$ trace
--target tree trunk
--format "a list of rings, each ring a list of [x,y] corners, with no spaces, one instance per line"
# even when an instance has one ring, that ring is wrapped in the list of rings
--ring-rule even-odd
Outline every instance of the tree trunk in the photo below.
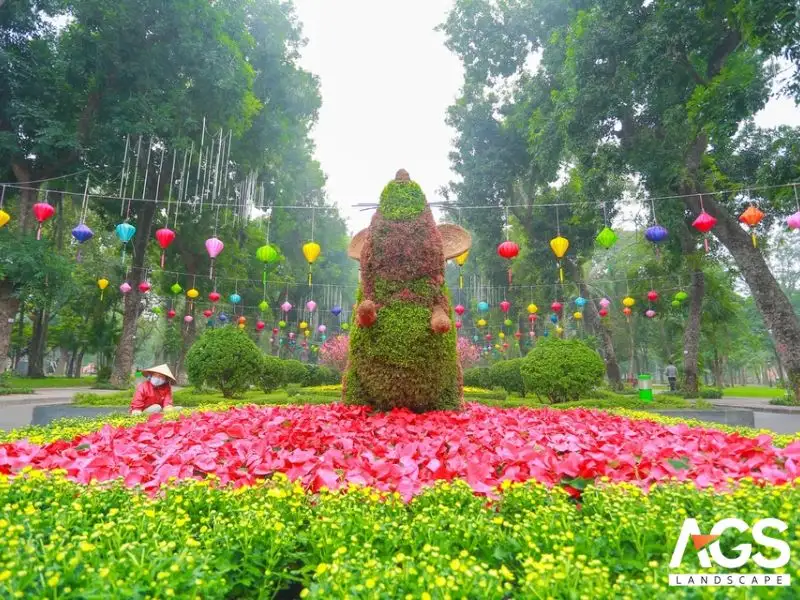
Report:
[[[72,370],[71,376],[74,378],[81,378],[82,364],[85,350],[83,348],[77,352],[73,359]]]
[[[787,385],[791,391],[796,404],[800,404],[800,321],[789,300],[775,279],[760,249],[753,247],[751,237],[743,230],[738,221],[710,196],[704,196],[704,209],[718,220],[713,233],[727,249],[733,257],[753,296],[755,302],[761,313],[767,328],[775,340],[777,353],[786,372]],[[685,198],[684,203],[697,215],[700,211],[699,198]]]
[[[67,373],[67,366],[69,362],[70,354],[69,350],[63,347],[59,349],[59,357],[56,369],[56,375],[61,376],[65,376]]]
[[[713,374],[714,386],[720,388],[725,387],[724,383],[724,379],[723,368],[722,360],[716,348],[714,350],[713,366]]]
[[[6,371],[8,364],[8,360],[14,321],[19,305],[19,300],[13,296],[14,290],[12,283],[6,279],[0,282],[0,373]]]
[[[44,356],[46,349],[46,342],[49,319],[49,315],[45,309],[38,309],[36,312],[33,327],[33,332],[29,348],[28,377],[37,378],[42,378],[46,376],[44,369]]]
[[[697,393],[699,385],[698,376],[698,363],[702,307],[705,283],[704,274],[701,268],[695,268],[692,272],[691,277],[689,305],[689,313],[684,333],[684,350],[683,354],[684,370],[684,380],[683,387],[686,392]]]

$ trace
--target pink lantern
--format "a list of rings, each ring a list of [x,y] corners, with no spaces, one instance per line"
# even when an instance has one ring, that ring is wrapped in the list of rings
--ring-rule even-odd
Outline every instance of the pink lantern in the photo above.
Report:
[[[529,314],[528,317],[529,322],[532,323],[536,323],[534,322],[538,319],[538,315],[534,314]]]
[[[207,251],[210,258],[211,265],[210,266],[210,278],[214,279],[213,276],[214,262],[216,258],[224,249],[224,245],[222,241],[215,237],[211,237],[205,241],[205,246]]]
[[[184,318],[184,320],[187,324],[192,322],[193,320],[193,319],[192,315],[186,315]]]
[[[532,330],[528,332],[529,337],[531,338],[535,338],[535,332]]]
[[[290,332],[288,336],[290,338],[288,339],[294,340],[295,338],[295,334],[294,332]]]
[[[511,303],[505,300],[499,303],[502,312],[507,313],[511,307]]]
[[[460,316],[464,314],[465,310],[465,309],[464,305],[459,304],[455,306],[454,310],[456,314]]]
[[[119,289],[121,293],[125,294],[129,293],[132,289],[132,287],[126,282],[125,282],[119,286]]]
[[[560,302],[556,301],[554,301],[551,305],[551,310],[552,308],[553,312],[558,313],[562,310],[563,306]]]
[[[315,301],[311,300],[309,300],[306,304],[306,308],[309,312],[313,312],[316,309],[317,305]]]
[[[654,310],[650,309],[648,309],[645,313],[645,314],[648,318],[652,318],[656,316],[656,312]]]
[[[292,304],[287,301],[285,301],[285,302],[281,304],[281,310],[286,313],[288,313],[292,308]]]
[[[278,335],[279,331],[279,329],[277,328],[273,328],[272,331],[273,335],[276,336]]]
[[[800,229],[800,210],[799,210],[787,218],[787,223],[788,227],[792,230],[796,230]]]
[[[599,301],[600,307],[606,309],[610,306],[611,302],[608,298],[603,298]]]
[[[322,334],[323,334],[326,332],[327,328],[324,324],[320,324],[318,327],[318,332]]]
[[[455,327],[460,330],[463,325],[461,320],[458,320],[455,323]]]

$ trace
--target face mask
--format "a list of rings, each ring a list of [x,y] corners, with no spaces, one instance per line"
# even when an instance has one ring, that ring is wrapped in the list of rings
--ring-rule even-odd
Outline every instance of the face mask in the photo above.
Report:
[[[163,378],[158,376],[152,376],[150,379],[151,384],[156,387],[163,386],[166,382],[167,381]]]

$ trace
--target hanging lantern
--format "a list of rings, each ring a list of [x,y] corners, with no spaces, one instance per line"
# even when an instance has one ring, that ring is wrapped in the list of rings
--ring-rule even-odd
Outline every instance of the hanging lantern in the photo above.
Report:
[[[462,326],[462,322],[461,320],[457,320],[455,323],[455,327],[458,329],[460,329]]]
[[[175,232],[168,228],[164,227],[159,229],[155,232],[155,237],[159,244],[162,250],[161,257],[161,268],[164,269],[165,257],[165,252],[174,240],[176,236]]]
[[[109,285],[109,281],[105,278],[101,278],[97,280],[97,285],[101,291],[101,301],[103,300],[104,292],[104,291],[107,287]]]
[[[306,329],[308,326],[307,322],[303,321],[301,323],[300,321],[299,328],[302,330]]]
[[[285,301],[285,302],[281,304],[281,309],[284,313],[288,313],[292,309],[292,305],[287,301]]]
[[[282,329],[286,327],[287,323],[285,322],[287,321],[281,320],[278,322],[279,328],[281,328]]]
[[[608,308],[611,304],[610,300],[604,297],[599,301],[599,305],[603,308]]]
[[[143,281],[139,283],[138,287],[141,293],[147,293],[151,290],[151,286],[147,281]]]
[[[532,303],[531,303],[527,306],[527,310],[529,314],[535,314],[538,312],[538,308],[536,304]]]
[[[788,226],[792,230],[796,230],[800,229],[800,210],[793,214],[788,217],[786,221]]]
[[[224,313],[220,313],[218,317],[217,317],[220,322],[224,323],[228,321],[228,316],[223,312]]]
[[[303,333],[305,337],[309,337],[311,335],[311,331],[309,329],[305,329],[303,332]]]
[[[573,316],[575,320],[579,320],[583,319],[583,315],[581,312],[577,311],[573,313]]]
[[[554,313],[560,313],[563,307],[563,306],[560,302],[556,301],[555,301],[551,304],[551,308]]]
[[[657,302],[659,298],[659,294],[654,290],[650,290],[647,294],[648,301],[653,302]]]
[[[580,296],[575,299],[575,305],[579,308],[583,309],[582,308],[586,305],[587,301],[586,299]]]
[[[632,309],[629,307],[627,306],[623,308],[623,312],[628,318],[632,313]]]
[[[203,315],[207,318],[211,318],[213,314],[213,311],[209,309],[205,309],[203,312]]]
[[[124,264],[127,244],[134,236],[136,232],[136,228],[132,225],[126,222],[118,224],[115,228],[115,232],[123,245],[122,258]]]
[[[258,320],[256,323],[256,330],[260,332],[261,331],[265,328],[265,324],[264,321]]]
[[[635,299],[629,296],[626,296],[622,301],[624,306],[629,308],[635,305]]]
[[[264,263],[264,267],[262,277],[262,284],[266,286],[267,265],[278,260],[279,255],[275,248],[271,245],[267,244],[266,245],[259,247],[256,252],[256,257],[260,262]]]
[[[500,308],[502,312],[506,313],[510,310],[511,304],[511,303],[505,300],[504,300],[499,303]]]
[[[558,326],[555,329],[555,333],[560,336],[561,335],[563,334],[564,330],[562,327]]]
[[[230,303],[235,305],[240,303],[241,301],[241,297],[238,293],[234,293],[230,295],[228,299]]]
[[[538,319],[538,315],[534,314],[529,314],[528,319],[530,323],[536,323],[534,322]]]
[[[751,205],[739,216],[739,221],[749,226],[751,231],[751,237],[754,249],[757,246],[757,242],[755,232],[755,227],[760,223],[764,216],[764,213],[755,206]]]
[[[520,332],[519,330],[515,332],[514,337],[518,340],[520,340],[522,336],[521,330]]]
[[[350,326],[349,323],[346,322],[341,325],[342,330],[346,331],[349,330]]]
[[[327,328],[324,324],[320,324],[317,329],[319,333],[323,334],[326,333]]]
[[[342,310],[341,306],[336,305],[332,307],[330,312],[335,316],[337,317],[341,314]]]
[[[41,235],[43,223],[50,219],[54,215],[55,211],[53,206],[46,202],[33,204],[33,213],[39,224],[37,230],[37,240],[41,239]]]
[[[277,336],[279,332],[279,329],[277,328],[273,328],[272,330],[272,334],[275,336]]]
[[[477,326],[483,328],[481,327],[485,327],[487,325],[487,321],[486,320],[481,318],[477,322]]]
[[[609,249],[613,247],[618,240],[617,234],[610,228],[606,225],[599,233],[596,238],[597,244],[605,249]]]
[[[217,257],[224,249],[224,243],[216,237],[212,237],[205,241],[205,246],[210,259],[210,271],[209,278],[213,279],[214,262]]]
[[[653,243],[658,244],[663,242],[667,239],[668,235],[668,230],[664,227],[660,225],[654,225],[647,228],[645,232],[645,238],[649,241]]]
[[[688,299],[688,295],[685,291],[681,290],[677,292],[676,293],[674,297],[674,298],[680,302],[683,302]]]
[[[269,303],[265,300],[263,300],[259,303],[258,307],[261,312],[266,312],[269,307]]]
[[[490,334],[486,334],[485,336],[485,340],[487,341],[491,341],[492,339],[492,335]]]
[[[550,321],[555,324],[558,322],[558,315],[554,313],[550,315]]]
[[[488,311],[489,309],[489,304],[484,301],[480,301],[477,306],[479,311],[484,312]]]
[[[515,242],[509,241],[505,241],[500,244],[497,249],[498,255],[505,259],[509,260],[509,261],[518,256],[519,252],[519,247]],[[508,273],[508,282],[510,286],[512,282],[512,269],[509,264]]]
[[[559,270],[559,274],[560,282],[563,283],[563,269],[561,265],[561,260],[568,250],[569,246],[569,240],[559,235],[550,241],[550,246],[552,251],[556,257]]]
[[[0,210],[0,228],[4,227],[9,221],[10,221],[11,217],[7,212],[1,209]]]
[[[463,315],[465,311],[465,307],[463,305],[459,304],[454,307],[454,311],[457,315],[461,316]]]
[[[535,337],[535,335],[536,335],[534,330],[530,330],[528,333],[530,339],[531,337],[532,341]],[[544,335],[547,336],[548,334],[546,330],[545,329]]]
[[[610,312],[606,309],[608,308],[601,308],[598,312],[599,316],[602,317],[606,317],[609,313]]]
[[[238,319],[238,324],[240,325],[244,325],[246,322],[246,317],[242,316],[241,315]]]
[[[645,313],[646,316],[651,319],[655,317],[656,316],[656,312],[654,310],[650,309],[648,309]]]
[[[674,308],[679,308],[681,307],[681,303],[679,300],[675,299],[673,301],[672,299],[671,306]]]
[[[308,276],[308,285],[312,285],[312,266],[319,256],[321,252],[321,248],[319,244],[313,241],[303,244],[302,251],[304,256],[309,265]]]
[[[119,289],[122,294],[126,294],[130,292],[133,288],[126,282],[125,282],[119,286]]]
[[[79,223],[76,227],[72,229],[71,233],[74,239],[80,244],[82,244],[91,239],[94,235],[93,231],[88,226],[83,223]],[[76,261],[80,262],[80,258],[81,256],[79,247],[76,257]]]
[[[184,322],[188,324],[192,322],[193,320],[193,316],[191,315],[185,315],[184,318]]]
[[[214,291],[212,291],[208,296],[209,300],[213,303],[217,303],[221,298],[221,296],[218,292]]]
[[[513,325],[513,321],[510,319],[506,318],[504,321],[504,325],[507,327],[511,327]]]
[[[455,261],[459,268],[459,289],[463,289],[463,267],[469,255],[469,251],[468,250],[463,253],[455,257]]]
[[[162,311],[162,308],[159,306],[155,306],[152,308],[152,312],[157,315],[161,315]]]
[[[500,339],[504,339],[505,337],[505,333],[502,331],[501,330],[498,334],[498,336]]]
[[[175,317],[176,315],[176,311],[172,309],[169,309],[167,313],[168,320],[169,319],[171,319]]]
[[[199,295],[199,291],[194,288],[192,288],[186,292],[186,296],[190,299],[192,300],[196,299]]]
[[[709,252],[709,247],[707,233],[714,227],[718,220],[703,210],[701,212],[691,225],[704,234],[704,244],[706,252]]]
[[[309,300],[306,304],[306,309],[310,312],[314,312],[317,306],[316,302],[312,300]]]
[[[176,295],[182,293],[183,289],[178,282],[177,284],[177,282],[172,285],[170,289],[172,293]]]
[[[290,332],[288,335],[288,336],[290,340],[294,340],[295,338],[295,334],[294,332]]]

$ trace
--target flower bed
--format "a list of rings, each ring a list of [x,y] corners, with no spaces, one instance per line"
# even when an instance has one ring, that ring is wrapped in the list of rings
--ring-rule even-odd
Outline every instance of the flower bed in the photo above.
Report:
[[[366,408],[335,405],[269,407],[239,407],[223,412],[196,412],[175,420],[164,420],[159,416],[129,428],[106,427],[88,435],[41,445],[24,440],[0,445],[0,473],[14,473],[27,466],[48,470],[63,469],[77,482],[104,481],[121,477],[128,486],[139,486],[153,492],[172,478],[204,478],[211,473],[224,484],[247,485],[278,471],[315,492],[323,487],[334,489],[353,483],[398,492],[407,500],[438,480],[465,479],[477,493],[487,493],[502,482],[535,480],[548,485],[564,485],[575,497],[589,483],[603,476],[645,487],[672,478],[695,481],[699,487],[725,488],[732,481],[752,476],[757,482],[781,484],[800,476],[800,442],[792,442],[784,448],[775,447],[770,436],[747,437],[683,425],[665,426],[650,420],[635,420],[595,410],[499,409],[473,404],[460,413],[440,412],[417,415],[404,411],[369,415]]]
[[[82,487],[56,475],[28,472],[12,480],[0,474],[0,584],[3,598],[268,598],[281,588],[288,598],[464,598],[486,600],[509,598],[663,598],[676,591],[667,587],[668,563],[684,517],[696,515],[704,532],[722,517],[736,516],[751,523],[767,514],[791,524],[783,537],[790,544],[791,560],[781,571],[800,578],[800,537],[792,524],[800,498],[799,486],[759,487],[745,479],[735,493],[721,495],[696,489],[689,483],[657,486],[648,494],[629,484],[604,484],[585,488],[580,507],[559,487],[549,489],[537,483],[507,484],[495,502],[476,496],[465,483],[440,484],[406,504],[397,495],[362,489],[313,495],[280,476],[252,487],[216,489],[211,481],[188,481],[166,489],[155,499],[116,485]],[[748,597],[792,597],[798,589],[749,588]],[[693,588],[692,598],[725,598],[731,588]],[[697,557],[688,553],[680,572],[698,572]],[[731,556],[733,546],[743,540],[729,533],[723,539],[723,550]]]

